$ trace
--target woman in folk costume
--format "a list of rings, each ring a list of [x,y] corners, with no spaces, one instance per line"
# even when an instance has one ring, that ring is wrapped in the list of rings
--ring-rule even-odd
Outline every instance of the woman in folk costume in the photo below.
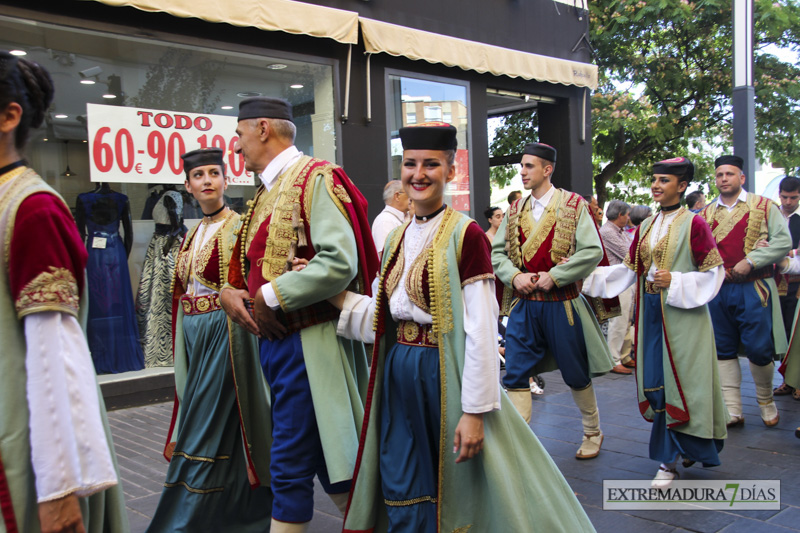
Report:
[[[236,388],[241,395],[248,386],[248,376],[260,377],[257,360],[249,370],[230,350],[227,316],[220,306],[218,292],[226,279],[231,252],[240,226],[240,216],[225,205],[223,195],[227,185],[222,149],[206,148],[182,154],[186,176],[185,186],[202,208],[204,219],[186,236],[177,258],[173,292],[173,327],[176,398],[172,421],[164,454],[170,462],[162,495],[148,531],[152,533],[209,531],[260,532],[269,528],[271,499],[269,489],[265,487],[251,489],[248,478],[249,460],[240,427],[240,412]],[[265,401],[263,415],[267,417]]]
[[[0,241],[3,247],[0,259],[0,338],[3,344],[0,373],[0,532],[124,532],[129,530],[122,489],[119,485],[112,443],[90,353],[81,323],[85,326],[88,308],[84,295],[87,254],[71,213],[61,197],[27,166],[23,155],[30,131],[41,124],[53,98],[53,84],[48,72],[36,64],[0,51]]]
[[[685,468],[699,461],[706,466],[720,465],[719,455],[726,433],[727,412],[721,395],[713,330],[707,304],[718,292],[724,279],[722,260],[707,223],[679,204],[684,192],[693,177],[694,166],[687,158],[678,157],[654,164],[651,186],[654,201],[661,205],[659,212],[643,221],[636,231],[633,242],[623,264],[599,268],[585,280],[583,290],[589,295],[606,297],[618,295],[633,283],[637,283],[635,339],[637,349],[636,366],[639,411],[645,419],[653,423],[649,447],[650,457],[662,463],[652,484],[656,487],[667,487],[678,475],[676,464],[682,456]]]
[[[342,308],[338,328],[339,335],[375,344],[364,423],[344,531],[440,532],[463,531],[527,531],[534,523],[546,531],[588,531],[594,528],[555,464],[500,389],[496,341],[498,314],[488,240],[476,222],[443,204],[446,185],[455,178],[456,128],[444,123],[428,123],[399,130],[403,145],[402,184],[416,207],[415,219],[394,230],[387,239],[375,298],[344,292],[333,303]]]

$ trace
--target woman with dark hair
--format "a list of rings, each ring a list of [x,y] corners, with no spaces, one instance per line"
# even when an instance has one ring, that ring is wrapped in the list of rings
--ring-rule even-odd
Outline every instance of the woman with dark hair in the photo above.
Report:
[[[204,215],[202,221],[189,232],[179,249],[172,285],[172,325],[176,396],[171,424],[164,454],[170,462],[163,491],[148,532],[201,531],[256,532],[269,530],[271,497],[267,487],[251,488],[248,479],[249,462],[239,418],[241,406],[236,395],[250,397],[261,384],[252,382],[252,376],[261,377],[258,361],[243,360],[240,353],[231,353],[227,316],[219,303],[219,291],[226,280],[233,247],[241,226],[240,216],[224,204],[224,192],[227,187],[223,149],[206,147],[181,155],[186,175],[185,188],[197,201]],[[262,402],[254,401],[244,408],[257,409],[261,404],[264,418],[268,417],[266,396]],[[256,338],[251,335],[249,341],[255,344]]]
[[[613,297],[636,282],[636,369],[639,411],[645,419],[653,423],[649,448],[650,458],[662,463],[652,483],[654,487],[667,487],[678,475],[676,464],[682,456],[684,467],[698,461],[707,466],[720,465],[719,452],[727,435],[726,426],[728,416],[722,399],[713,330],[707,304],[719,291],[725,276],[721,258],[708,225],[703,219],[681,206],[682,196],[694,173],[694,167],[688,159],[679,157],[654,164],[651,186],[654,201],[661,205],[659,212],[641,223],[623,264],[596,269],[584,282],[583,291],[593,296]],[[693,339],[687,343],[679,339]]]
[[[405,191],[416,204],[415,219],[392,231],[387,239],[374,298],[346,291],[332,301],[341,311],[338,334],[375,345],[365,417],[344,529],[348,531],[409,531],[427,533],[447,531],[526,531],[535,525],[546,531],[592,531],[592,525],[556,466],[500,388],[496,341],[498,308],[495,298],[489,243],[476,222],[443,204],[446,185],[455,178],[456,129],[448,124],[434,123],[402,128],[399,133],[404,147],[401,178]]]
[[[105,413],[88,348],[79,320],[86,321],[86,302],[80,298],[84,291],[87,254],[70,211],[62,198],[31,169],[23,158],[29,134],[41,124],[53,98],[53,84],[48,72],[36,64],[0,51],[0,240],[5,248],[0,256],[0,334],[3,341],[3,355],[0,359],[0,507],[6,531],[85,532],[127,532],[127,517]]]
[[[491,244],[501,223],[503,218],[503,211],[498,207],[489,207],[484,211],[484,215],[487,219],[490,225],[489,229],[485,233]]]

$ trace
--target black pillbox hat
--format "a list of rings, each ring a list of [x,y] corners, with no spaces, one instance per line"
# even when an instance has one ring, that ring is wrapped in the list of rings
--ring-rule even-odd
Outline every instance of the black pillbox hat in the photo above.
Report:
[[[717,158],[714,163],[715,168],[724,165],[732,165],[737,167],[742,171],[744,162],[742,158],[738,156],[732,155],[724,155]]]
[[[457,150],[457,129],[453,126],[447,123],[441,122],[427,122],[416,125],[404,127],[399,130],[399,134],[402,144],[404,150]]]
[[[539,157],[555,164],[557,156],[557,150],[552,146],[542,143],[530,143],[525,145],[523,152],[525,154]]]
[[[239,107],[238,120],[258,118],[267,118],[288,120],[293,122],[292,109],[292,105],[284,99],[268,97],[252,97],[244,99],[240,102]]]
[[[690,181],[693,179],[694,171],[694,165],[689,159],[682,157],[677,157],[665,160],[653,164],[653,174],[661,174],[674,175],[679,177],[683,177],[686,181]]]
[[[187,173],[194,168],[201,166],[212,165],[219,165],[224,167],[223,150],[213,147],[211,148],[202,148],[185,153],[181,155],[184,165],[184,171]]]

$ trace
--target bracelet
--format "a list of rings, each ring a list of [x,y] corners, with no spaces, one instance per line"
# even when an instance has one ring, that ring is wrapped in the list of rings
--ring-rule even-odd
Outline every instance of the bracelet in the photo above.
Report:
[[[756,269],[755,265],[751,259],[747,258],[745,258],[746,262],[750,265],[752,270],[754,270]]]

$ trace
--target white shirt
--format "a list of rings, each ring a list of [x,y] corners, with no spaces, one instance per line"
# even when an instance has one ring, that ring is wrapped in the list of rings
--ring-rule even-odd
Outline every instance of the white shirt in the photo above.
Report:
[[[462,287],[466,340],[465,357],[461,391],[462,413],[482,413],[500,409],[499,362],[497,355],[497,319],[499,311],[494,290],[494,280],[478,280]],[[425,223],[413,222],[406,231],[404,249],[404,270],[389,302],[390,312],[394,320],[411,320],[421,324],[433,324],[432,316],[411,302],[405,288],[405,280],[413,261],[433,239],[444,217],[440,214]],[[337,335],[367,343],[375,343],[373,320],[375,309],[375,298],[347,292],[337,327]],[[373,283],[373,295],[377,294],[377,278]]]
[[[740,202],[747,202],[747,193],[743,187],[738,195],[737,200],[732,206],[727,206],[722,200],[721,194],[718,198],[716,202],[718,206],[724,206],[728,211],[732,211],[736,206]]]
[[[267,191],[270,191],[277,181],[278,177],[299,159],[304,154],[292,145],[276,156],[267,166],[259,176]],[[261,287],[262,295],[267,305],[274,310],[280,309],[280,304],[270,283],[266,283]]]
[[[784,212],[782,206],[780,209],[781,213],[788,223],[788,221],[791,217],[792,216],[796,215],[800,215],[800,203],[798,206],[793,212],[788,214],[788,215]]]
[[[386,238],[393,229],[403,224],[405,217],[405,213],[391,206],[386,205],[383,211],[374,219],[372,227],[372,236],[379,255],[383,250]]]
[[[701,306],[712,300],[719,291],[725,278],[723,265],[704,272],[683,272],[671,271],[671,280],[665,304],[678,308],[689,309]],[[636,281],[636,273],[623,264],[605,267],[599,267],[584,280],[582,292],[593,297],[611,298],[619,295]],[[649,235],[649,243],[652,250],[661,238],[666,235],[673,220],[680,209],[666,215],[659,213],[653,221]],[[645,279],[652,282],[657,268],[653,261]]]
[[[539,220],[544,212],[547,206],[553,198],[555,191],[555,187],[551,185],[549,190],[539,199],[537,199],[532,196],[531,197],[532,204],[531,209],[531,213],[535,221]]]

